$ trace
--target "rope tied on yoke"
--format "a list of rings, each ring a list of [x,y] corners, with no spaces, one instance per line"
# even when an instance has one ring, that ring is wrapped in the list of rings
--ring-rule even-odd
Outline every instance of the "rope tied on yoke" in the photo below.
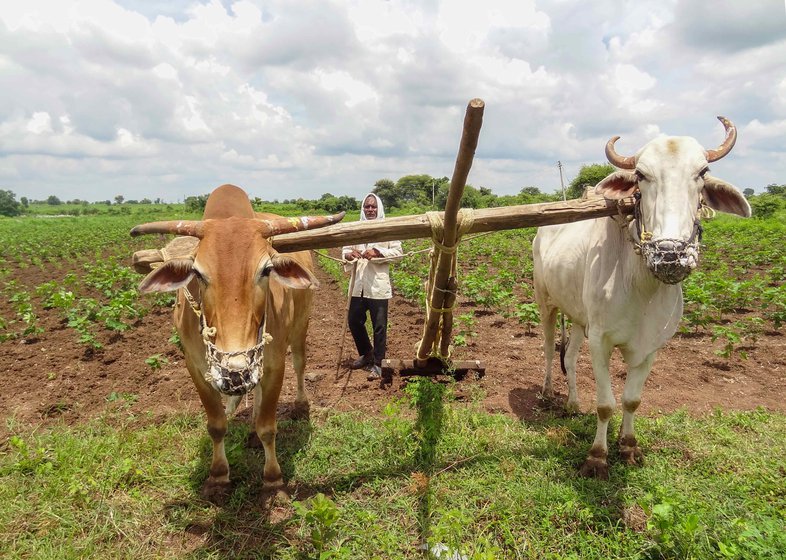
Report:
[[[459,244],[462,238],[474,225],[475,218],[474,209],[466,208],[460,211],[457,216],[457,227],[455,243],[451,246],[447,246],[443,243],[444,237],[444,221],[440,212],[426,212],[431,228],[433,247],[431,251],[431,263],[429,276],[425,284],[426,302],[426,317],[429,317],[432,312],[440,315],[437,332],[429,356],[438,358],[444,362],[449,358],[452,351],[452,346],[448,346],[448,355],[442,355],[440,351],[445,314],[452,313],[456,306],[457,281],[453,287],[439,287],[434,284],[438,261],[440,254],[450,255],[450,276],[455,278],[457,274],[457,253]],[[446,299],[453,296],[453,301],[451,305],[438,308],[431,305],[431,297],[434,291],[441,291]],[[417,343],[416,352],[419,355],[422,340]]]
[[[451,255],[451,275],[456,277],[457,265],[457,250],[462,237],[474,224],[474,209],[468,208],[460,211],[457,217],[457,230],[455,244],[449,247],[443,244],[444,234],[444,223],[441,213],[432,211],[425,213],[431,226],[432,240],[434,246],[431,252],[431,264],[429,277],[426,286],[427,299],[426,303],[427,309],[440,313],[451,311],[455,308],[455,304],[448,308],[430,308],[430,300],[428,296],[431,287],[442,292],[456,294],[455,290],[445,289],[434,286],[434,279],[438,258],[440,253]]]

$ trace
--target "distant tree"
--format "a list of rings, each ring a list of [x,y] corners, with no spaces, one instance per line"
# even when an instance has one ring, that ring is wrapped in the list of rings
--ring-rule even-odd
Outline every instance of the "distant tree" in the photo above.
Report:
[[[46,203],[50,205],[60,205],[63,203],[62,202],[58,197],[54,195],[51,195],[47,198]]]
[[[357,210],[360,205],[358,201],[355,198],[344,195],[340,197],[336,197],[330,193],[326,193],[317,201],[316,201],[314,206],[318,209],[333,213],[337,213],[343,211],[350,211]]]
[[[773,216],[786,205],[783,199],[775,195],[767,193],[752,197],[749,200],[752,211],[753,218],[767,219]]]
[[[20,201],[23,208],[28,208],[29,206],[29,202],[28,198],[23,196],[23,197],[20,198]]]
[[[399,198],[402,203],[413,203],[422,206],[430,206],[432,203],[432,193],[435,200],[436,190],[436,184],[437,180],[429,175],[423,174],[418,175],[407,175],[402,177],[397,181],[395,186]]]
[[[116,204],[122,204],[124,200],[124,196],[122,195],[118,195],[114,197],[114,199]]]
[[[754,195],[755,193],[754,189],[750,188],[747,188],[743,190],[743,195],[747,198],[748,198]]]
[[[162,199],[159,197],[160,198],[156,198],[154,202],[156,204],[160,204],[162,203]]]
[[[376,181],[372,192],[380,197],[386,209],[390,209],[401,206],[401,202],[399,198],[393,181],[389,179],[381,179]]]
[[[140,204],[152,204],[152,202],[151,200],[147,198],[143,198],[140,202]]]
[[[610,164],[591,164],[589,165],[583,165],[577,175],[566,190],[566,198],[570,199],[581,198],[586,186],[593,187],[608,175],[617,169]]]
[[[783,185],[771,184],[766,186],[766,190],[768,194],[784,197],[786,197],[786,184]]]
[[[467,183],[464,188],[460,204],[460,208],[479,208],[483,207],[483,198],[479,189],[478,189]],[[436,196],[436,207],[439,211],[445,209],[450,189],[450,183],[446,181],[438,183],[438,192]]]
[[[203,195],[186,197],[184,201],[185,205],[187,211],[194,212],[203,212],[205,208],[208,197],[208,194]]]
[[[16,194],[9,190],[0,190],[0,215],[9,216],[16,216],[21,214],[21,205],[16,199]]]

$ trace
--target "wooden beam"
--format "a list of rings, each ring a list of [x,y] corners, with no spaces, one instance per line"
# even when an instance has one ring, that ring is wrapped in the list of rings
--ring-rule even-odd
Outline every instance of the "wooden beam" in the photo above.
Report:
[[[400,376],[420,375],[424,376],[443,375],[452,375],[457,378],[462,378],[468,371],[475,371],[480,378],[485,375],[486,366],[484,361],[478,360],[455,360],[446,365],[439,358],[428,358],[423,366],[419,366],[416,360],[406,359],[386,359],[382,361],[381,367],[384,378],[390,379],[395,371],[398,371]]]
[[[474,210],[474,222],[467,234],[552,225],[615,215],[619,213],[632,215],[634,202],[630,197],[619,201],[600,198],[576,199],[565,201]],[[338,247],[360,243],[423,238],[431,238],[431,227],[426,216],[422,214],[389,218],[382,221],[361,221],[338,224],[319,229],[275,236],[272,241],[275,249],[282,252],[290,252],[311,249]]]

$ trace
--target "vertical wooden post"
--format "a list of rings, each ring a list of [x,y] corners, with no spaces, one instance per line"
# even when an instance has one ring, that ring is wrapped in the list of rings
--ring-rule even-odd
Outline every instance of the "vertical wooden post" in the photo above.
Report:
[[[453,250],[457,240],[457,216],[466,181],[474,158],[479,136],[485,104],[481,99],[475,98],[469,102],[465,115],[463,131],[444,214],[444,227],[443,238],[440,243],[435,243],[434,249],[437,256],[433,285],[429,286],[429,305],[422,338],[419,344],[415,363],[423,366],[432,351],[445,306],[453,304],[454,297],[445,298],[448,292],[454,254]],[[442,346],[449,344],[450,332],[442,332]],[[448,251],[440,250],[441,243]],[[455,286],[455,277],[450,284]]]

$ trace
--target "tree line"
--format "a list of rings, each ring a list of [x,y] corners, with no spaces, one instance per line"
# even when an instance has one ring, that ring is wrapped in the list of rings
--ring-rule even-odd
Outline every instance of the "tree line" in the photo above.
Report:
[[[515,195],[496,195],[490,188],[466,184],[460,206],[471,208],[486,208],[537,203],[579,198],[587,187],[592,187],[616,169],[611,164],[591,164],[582,166],[578,174],[565,189],[564,194],[560,188],[552,193],[543,193],[538,187],[530,186],[524,187]],[[395,181],[386,178],[376,181],[371,191],[379,196],[387,210],[398,210],[402,213],[414,213],[430,210],[444,210],[450,187],[450,180],[446,177],[437,178],[426,174],[404,175]],[[251,201],[255,208],[267,207],[282,204],[304,211],[320,211],[334,213],[342,211],[359,211],[361,201],[349,195],[336,196],[331,193],[324,193],[319,199],[300,198],[268,201],[255,197]],[[30,201],[24,196],[17,202],[15,192],[0,189],[0,216],[15,216],[25,213],[31,204],[68,205],[82,207],[81,213],[90,214],[98,213],[97,205],[112,206],[112,201],[108,200],[92,203],[77,199],[64,202],[53,195],[42,201]],[[756,217],[767,218],[786,208],[786,185],[769,184],[764,193],[757,195],[749,187],[743,191],[750,203]],[[200,212],[204,210],[208,194],[185,197],[184,204],[189,212]],[[121,194],[114,197],[114,205],[161,204],[161,199],[126,200]]]

